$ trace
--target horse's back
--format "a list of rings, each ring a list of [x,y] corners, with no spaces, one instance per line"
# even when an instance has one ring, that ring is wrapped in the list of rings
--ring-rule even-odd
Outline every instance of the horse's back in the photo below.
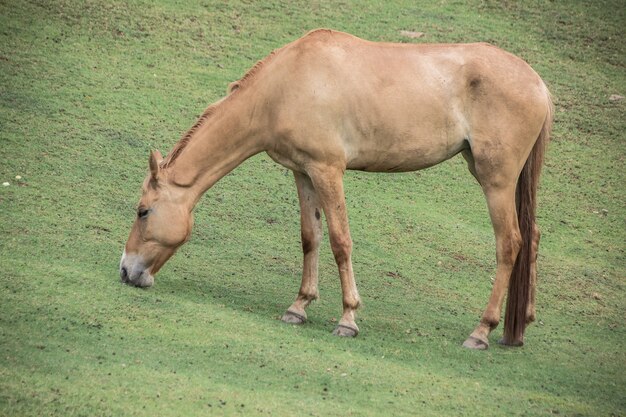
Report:
[[[266,71],[269,100],[273,104],[274,128],[282,135],[309,154],[333,152],[334,156],[342,158],[347,168],[375,171],[403,171],[419,169],[436,164],[469,147],[473,136],[495,135],[497,131],[526,125],[539,126],[543,121],[545,88],[540,77],[522,60],[489,44],[401,44],[369,42],[341,32],[317,30],[286,46],[272,62],[271,71]]]

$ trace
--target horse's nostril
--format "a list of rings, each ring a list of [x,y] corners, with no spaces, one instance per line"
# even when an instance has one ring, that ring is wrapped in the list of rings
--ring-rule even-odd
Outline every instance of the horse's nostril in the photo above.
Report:
[[[122,267],[120,271],[120,274],[122,281],[127,282],[128,280],[128,271],[126,267]]]

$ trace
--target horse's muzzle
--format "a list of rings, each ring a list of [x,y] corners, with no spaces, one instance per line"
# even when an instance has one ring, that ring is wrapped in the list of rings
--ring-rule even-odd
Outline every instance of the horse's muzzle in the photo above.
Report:
[[[124,253],[120,262],[120,268],[119,270],[121,282],[130,285],[143,288],[152,286],[154,282],[154,278],[144,266],[139,257],[135,255],[128,255]]]
[[[129,279],[128,271],[126,267],[122,266],[120,269],[120,277],[122,282],[125,283],[129,283],[130,280]]]

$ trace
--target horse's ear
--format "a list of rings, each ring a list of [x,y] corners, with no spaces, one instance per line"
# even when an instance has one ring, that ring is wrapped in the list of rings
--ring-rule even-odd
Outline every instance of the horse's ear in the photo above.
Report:
[[[149,163],[151,176],[153,181],[159,180],[158,179],[160,169],[159,165],[163,159],[161,153],[157,150],[155,150],[150,153]]]

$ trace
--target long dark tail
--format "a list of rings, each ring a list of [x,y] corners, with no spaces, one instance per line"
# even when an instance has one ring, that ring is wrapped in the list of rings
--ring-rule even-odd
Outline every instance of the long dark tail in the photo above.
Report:
[[[549,140],[553,119],[553,106],[550,94],[546,87],[546,94],[549,106],[544,124],[536,142],[523,168],[518,181],[516,192],[516,205],[520,230],[522,238],[522,245],[513,269],[509,285],[504,325],[504,341],[512,344],[522,342],[526,323],[527,310],[531,292],[531,273],[533,237],[533,230],[535,226],[536,210],[536,200],[537,188],[543,162],[546,145]]]

